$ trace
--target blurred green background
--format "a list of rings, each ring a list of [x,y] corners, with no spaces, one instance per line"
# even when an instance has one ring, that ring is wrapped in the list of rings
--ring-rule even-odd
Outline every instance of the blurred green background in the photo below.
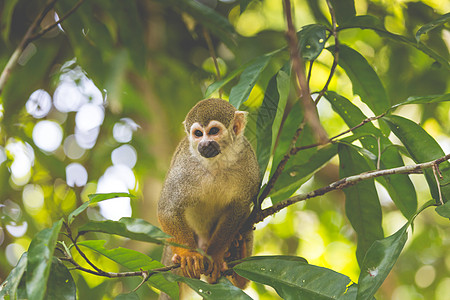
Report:
[[[104,206],[90,208],[84,217],[95,220],[105,218],[117,219],[124,214],[142,218],[158,226],[156,206],[162,182],[174,149],[184,133],[181,123],[190,107],[204,96],[205,89],[217,79],[204,32],[208,28],[224,76],[255,57],[285,46],[285,25],[282,4],[279,0],[250,1],[242,14],[238,1],[202,0],[232,24],[236,33],[231,36],[217,27],[217,23],[195,14],[185,1],[148,1],[88,0],[60,26],[28,45],[11,75],[0,98],[0,281],[4,280],[36,233],[70,212],[95,192],[130,192],[138,196],[138,200],[119,199],[104,202]],[[290,207],[257,225],[254,254],[287,254],[305,257],[311,264],[327,267],[347,275],[356,282],[359,272],[355,256],[355,235],[344,213],[344,193],[338,191]],[[419,215],[415,222],[414,231],[394,268],[376,295],[378,299],[448,299],[450,282],[450,223],[430,210]],[[409,97],[449,92],[450,75],[446,69],[435,65],[429,57],[412,47],[385,39],[370,30],[350,29],[340,33],[340,42],[351,45],[363,54],[381,78],[393,105]],[[357,0],[355,4],[357,14],[369,14],[379,17],[389,31],[412,38],[421,26],[450,11],[450,2],[437,0],[421,1],[390,0],[374,1]],[[4,67],[37,14],[45,5],[45,1],[3,0],[0,4],[0,69]],[[450,102],[423,106],[410,104],[395,111],[419,123],[439,142],[445,153],[450,153]],[[71,272],[77,283],[79,299],[111,299],[123,291],[131,290],[139,283],[139,279],[110,280],[78,272]],[[330,23],[330,17],[324,0],[297,1],[293,2],[296,29],[312,23]],[[382,187],[378,185],[384,216],[383,224],[386,237],[400,228],[406,221]],[[447,24],[422,36],[422,41],[443,57],[449,59],[450,31]],[[339,66],[329,88],[349,98],[369,116],[374,114],[353,94],[350,82]],[[301,191],[309,191],[337,180],[339,171],[336,158],[302,186]],[[331,53],[323,52],[314,64],[310,90],[321,90],[332,62]],[[331,136],[347,129],[344,123],[324,100],[318,107],[322,123]],[[258,109],[264,94],[264,86],[284,60],[273,61],[245,104],[250,111]],[[158,258],[162,248],[103,235],[109,247],[126,246]],[[60,0],[43,21],[44,25],[51,24],[75,5],[76,1]],[[276,293],[268,287],[252,284],[247,291],[254,299],[277,299]],[[410,175],[418,191],[419,205],[431,198],[422,175]],[[99,257],[97,263],[112,273],[119,270],[117,265]],[[158,296],[148,286],[137,290],[143,300]],[[226,99],[232,84],[223,90]]]

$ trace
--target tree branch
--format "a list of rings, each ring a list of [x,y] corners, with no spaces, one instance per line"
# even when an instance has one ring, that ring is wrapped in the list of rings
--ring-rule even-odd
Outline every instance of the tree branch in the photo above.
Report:
[[[330,12],[332,20],[332,35],[334,36],[335,42],[334,49],[335,47],[334,55],[334,59],[331,67],[329,76],[325,84],[315,101],[316,106],[320,100],[328,89],[328,87],[334,74],[338,64],[339,56],[339,42],[338,35],[336,18],[334,9],[330,2],[330,0],[326,0],[326,2]]]
[[[275,214],[284,208],[300,201],[323,195],[331,191],[340,190],[364,180],[395,174],[413,174],[422,169],[435,168],[441,163],[450,159],[450,154],[447,155],[432,161],[424,163],[382,170],[371,171],[347,177],[334,182],[326,186],[308,193],[300,194],[287,199],[259,212],[255,219],[250,221],[254,224],[259,223],[267,217],[267,216]],[[438,179],[436,181],[439,186]]]
[[[64,16],[59,19],[59,20],[43,29],[39,32],[35,34],[29,38],[29,42],[33,41],[39,38],[51,30],[59,25],[77,10],[81,5],[84,1],[85,0],[79,0],[75,5],[75,6],[70,9]]]
[[[339,137],[346,134],[351,132],[367,123],[374,121],[386,115],[386,113],[384,113],[374,117],[370,117],[365,119],[355,126],[337,135],[332,137],[326,141],[322,143],[317,143],[304,146],[298,147],[292,150],[294,156],[297,152],[298,152],[302,150],[308,149],[316,147],[323,145],[325,145],[332,142]]]
[[[204,36],[206,42],[211,56],[213,60],[216,72],[217,80],[220,80],[221,78],[220,68],[219,67],[217,57],[215,53],[214,47],[212,42],[211,37],[207,29],[205,28],[203,28],[203,32]],[[222,95],[222,89],[219,89],[219,96],[221,99]]]
[[[290,53],[290,55],[294,71],[297,77],[297,80],[295,85],[299,98],[301,98],[303,107],[305,112],[305,120],[312,128],[317,140],[320,142],[328,140],[328,136],[321,124],[319,118],[314,102],[311,97],[310,91],[305,72],[305,66],[303,60],[300,55],[298,45],[298,41],[292,19],[291,8],[291,4],[290,0],[284,0],[284,10],[287,23],[287,29],[286,36]]]
[[[11,56],[3,70],[0,76],[0,96],[3,91],[7,81],[18,61],[25,48],[29,45],[30,42],[37,39],[55,27],[72,14],[77,10],[84,0],[80,0],[70,11],[59,20],[53,24],[45,28],[38,33],[34,35],[32,34],[41,23],[44,18],[48,13],[54,6],[57,0],[49,0],[44,8],[38,15],[30,26],[19,44]]]
[[[260,205],[268,195],[274,186],[278,178],[281,174],[285,167],[288,161],[292,155],[295,155],[296,144],[300,134],[303,130],[305,125],[305,121],[304,119],[297,129],[295,134],[291,141],[290,147],[278,165],[272,176],[265,187],[258,200],[258,204]]]

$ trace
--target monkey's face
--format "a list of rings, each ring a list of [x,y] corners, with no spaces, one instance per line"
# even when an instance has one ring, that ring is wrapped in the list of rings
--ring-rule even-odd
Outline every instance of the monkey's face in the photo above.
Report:
[[[218,156],[226,148],[230,141],[230,132],[221,122],[213,120],[209,122],[208,126],[203,126],[197,122],[192,125],[190,130],[189,137],[190,142],[193,149],[197,150],[200,155],[205,158],[212,158]]]

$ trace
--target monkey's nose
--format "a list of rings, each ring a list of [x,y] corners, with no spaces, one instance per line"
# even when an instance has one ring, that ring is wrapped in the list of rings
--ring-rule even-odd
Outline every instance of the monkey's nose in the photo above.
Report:
[[[201,141],[198,146],[198,150],[201,155],[206,158],[211,158],[217,156],[220,152],[220,146],[217,142],[213,141]]]

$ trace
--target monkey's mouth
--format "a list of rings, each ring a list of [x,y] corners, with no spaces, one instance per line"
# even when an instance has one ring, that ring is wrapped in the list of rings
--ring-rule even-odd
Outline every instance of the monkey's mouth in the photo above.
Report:
[[[201,155],[206,158],[211,158],[216,156],[221,153],[220,149],[220,145],[217,142],[213,141],[207,141],[205,142],[200,142],[198,146],[198,150]]]

